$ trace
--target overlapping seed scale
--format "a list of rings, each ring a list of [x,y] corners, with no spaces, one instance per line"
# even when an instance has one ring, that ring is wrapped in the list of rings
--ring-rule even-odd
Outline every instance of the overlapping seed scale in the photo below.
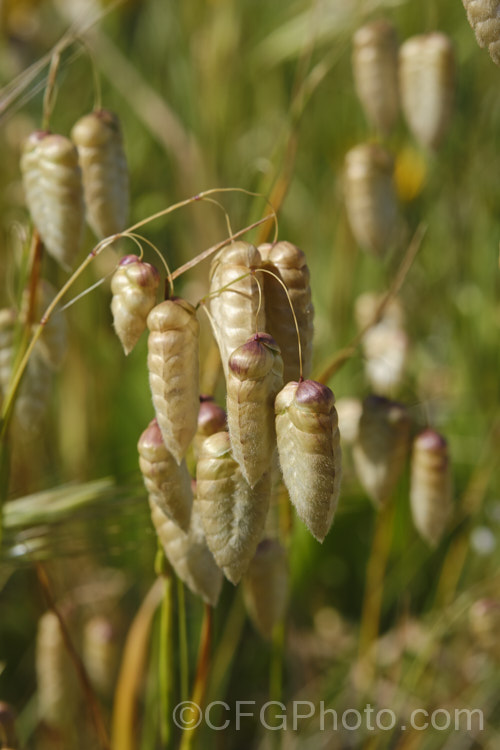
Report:
[[[216,564],[213,556],[207,545],[200,517],[200,507],[198,502],[195,498],[192,510],[189,530],[185,532],[165,515],[155,503],[150,501],[151,515],[156,531],[165,553],[176,574],[195,595],[199,596],[210,605],[216,606],[221,591],[223,576]]]
[[[113,295],[111,303],[114,328],[121,342],[126,356],[133,349],[147,326],[147,318],[155,303],[160,279],[156,268],[148,263],[141,261],[136,255],[128,255],[122,258],[111,280],[111,288]]]
[[[288,383],[277,396],[275,403],[277,443],[283,478],[293,504],[299,516],[318,541],[323,541],[332,523],[339,496],[341,476],[341,454],[337,415],[334,404],[335,400],[330,388],[311,380]]]
[[[212,396],[200,396],[200,404],[197,421],[197,430],[194,439],[193,446],[196,460],[198,459],[204,440],[211,435],[227,429],[227,415],[225,410],[217,404]]]
[[[17,314],[13,308],[5,308],[0,311],[0,393],[3,397],[7,392],[11,376],[13,356],[14,339]]]
[[[116,115],[102,108],[84,116],[73,127],[71,135],[77,147],[81,166],[88,222],[98,237],[105,237],[123,231],[127,226],[129,210],[129,177],[120,124]]]
[[[482,47],[488,47],[492,60],[498,65],[500,65],[500,0],[462,0],[467,13],[467,17],[470,24],[475,33],[478,44]]]
[[[147,323],[150,332],[148,340],[148,360],[149,380],[156,417],[166,446],[179,465],[197,429],[199,373],[198,343],[199,329],[195,308],[185,300],[173,299],[162,302],[153,309],[148,316]]]
[[[396,240],[400,226],[399,211],[393,178],[394,162],[388,151],[376,144],[362,144],[353,148],[346,154],[345,163],[344,188],[347,213],[350,226],[356,240],[363,249],[380,257],[384,256]]]
[[[191,479],[184,459],[179,465],[166,447],[156,419],[153,419],[141,436],[138,443],[139,463],[145,485],[148,491],[150,502],[155,503],[166,516],[186,532],[188,531],[193,499],[191,487]]]
[[[114,684],[119,661],[120,649],[119,635],[115,626],[109,617],[102,615],[94,615],[84,625],[83,634],[82,655],[86,670],[92,685],[99,694],[108,699],[112,697]]]
[[[372,125],[386,135],[391,131],[397,120],[399,109],[398,63],[398,44],[396,31],[392,23],[385,20],[378,20],[367,24],[356,31],[353,38],[353,48],[352,61],[356,93],[360,100],[367,118]]]
[[[302,373],[305,378],[309,376],[312,366],[312,350],[314,327],[314,310],[311,297],[310,274],[305,255],[297,246],[285,241],[272,244],[266,244],[259,246],[263,267],[273,272],[286,286],[296,317],[300,335],[302,354]],[[266,328],[279,345],[284,366],[283,381],[287,382],[298,379],[300,375],[300,363],[296,327],[288,298],[281,284],[266,272],[263,277],[266,317]]]
[[[236,584],[247,569],[262,535],[270,500],[270,479],[268,473],[252,488],[247,483],[238,464],[231,454],[230,438],[228,432],[219,432],[207,438],[204,442],[197,466],[197,495],[207,542],[219,567],[232,583]]]
[[[452,43],[448,36],[437,31],[428,34],[415,36],[405,41],[400,48],[399,63],[400,86],[402,107],[408,126],[418,142],[429,149],[438,149],[448,129],[451,120],[455,88],[455,59]]]
[[[409,450],[410,420],[405,406],[381,396],[371,395],[364,400],[362,413],[360,418],[357,437],[353,446],[353,455],[356,472],[359,480],[369,497],[378,505],[385,503],[390,497],[404,468]]]
[[[261,267],[261,256],[256,247],[246,242],[235,242],[219,251],[212,264],[210,274],[210,302],[209,307],[214,335],[218,345],[225,375],[227,376],[229,356],[257,330],[266,330],[264,303],[260,304],[260,299],[258,283],[249,270]]]
[[[412,515],[415,526],[420,534],[430,545],[436,546],[446,529],[452,513],[452,487],[451,470],[447,442],[440,434],[433,430],[427,429],[418,435],[413,444],[411,467],[410,499]]]
[[[58,619],[55,613],[47,610],[40,618],[38,622],[36,645],[36,669],[38,705],[39,718],[52,728],[57,730],[67,728],[74,718],[74,712],[76,704],[76,684],[73,667],[69,658]]]
[[[256,628],[265,639],[271,639],[275,625],[283,619],[285,613],[288,594],[288,568],[286,551],[277,539],[266,538],[260,542],[243,578],[243,589],[246,608]]]
[[[46,249],[63,267],[68,268],[73,265],[81,243],[84,220],[83,190],[77,150],[70,140],[61,135],[44,133],[40,130],[29,137],[24,149],[21,164],[27,204]]]
[[[36,351],[50,369],[57,370],[62,366],[67,349],[67,337],[68,333],[66,317],[57,305],[44,326],[40,337],[35,347]],[[45,311],[56,295],[56,290],[46,279],[40,279],[36,291],[33,315],[33,322],[36,328]],[[29,295],[28,291],[24,294],[21,312],[21,317],[24,321],[28,312]]]
[[[283,383],[283,365],[278,345],[268,333],[257,333],[233,353],[229,359],[229,369],[227,381],[227,419],[233,455],[239,465],[243,475],[252,488],[269,468],[276,445],[276,438],[274,412],[274,400]]]

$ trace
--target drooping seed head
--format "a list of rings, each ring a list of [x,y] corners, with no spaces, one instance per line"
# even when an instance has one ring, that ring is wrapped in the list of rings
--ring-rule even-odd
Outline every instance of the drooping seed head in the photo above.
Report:
[[[215,433],[227,429],[227,415],[225,410],[215,402],[213,396],[205,396],[201,395],[198,416],[197,430],[194,438],[193,447],[196,461],[200,453],[202,444],[206,438]]]
[[[263,637],[268,640],[272,637],[274,626],[282,620],[285,614],[288,592],[288,568],[286,552],[277,539],[267,538],[260,542],[243,578],[243,589],[246,608],[256,628]]]
[[[126,255],[120,262],[111,280],[111,288],[113,295],[111,303],[114,328],[121,342],[126,356],[134,348],[141,335],[146,328],[148,315],[155,305],[160,278],[157,269],[150,264],[142,261],[135,255]]]
[[[432,546],[437,545],[448,525],[452,511],[452,490],[451,469],[447,442],[441,434],[431,429],[426,429],[415,438],[413,445],[411,468],[410,501],[414,524],[421,536]]]

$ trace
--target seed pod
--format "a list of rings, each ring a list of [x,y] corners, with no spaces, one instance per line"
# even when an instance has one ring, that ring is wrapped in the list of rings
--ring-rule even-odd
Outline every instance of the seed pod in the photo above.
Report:
[[[153,419],[141,436],[138,443],[139,462],[145,485],[149,493],[150,503],[156,504],[164,514],[186,532],[188,531],[192,505],[191,479],[184,460],[178,465],[173,457],[166,448],[156,419]]]
[[[21,430],[27,433],[35,434],[40,431],[41,424],[47,408],[53,379],[51,370],[35,349],[30,358],[20,386],[14,409],[14,417]]]
[[[28,139],[24,147],[21,163],[27,205],[47,251],[51,255],[65,268],[70,268],[73,264],[81,243],[84,220],[83,190],[77,150],[70,140],[61,135],[51,134],[41,131],[35,131]]]
[[[75,688],[76,683],[74,673],[64,643],[59,621],[55,613],[47,610],[41,617],[38,622],[36,646],[36,673],[38,689],[38,711],[41,720],[54,729],[63,730],[69,726],[73,720],[76,701]]]
[[[302,353],[302,374],[305,379],[311,373],[313,334],[314,310],[311,299],[310,274],[305,255],[297,246],[285,241],[274,244],[266,244],[259,246],[263,267],[271,271],[284,282],[289,294],[299,329]],[[283,381],[287,382],[300,379],[300,366],[297,333],[289,301],[281,284],[266,272],[263,277],[266,317],[266,327],[278,344],[284,364]]]
[[[166,446],[179,465],[196,431],[199,402],[198,396],[199,378],[198,347],[199,328],[195,308],[185,300],[173,299],[162,302],[151,311],[147,319],[147,324],[150,331],[148,342],[148,359],[149,379],[156,416]]]
[[[455,62],[452,44],[448,36],[438,31],[428,34],[411,37],[401,45],[399,57],[399,70],[402,107],[409,129],[420,144],[430,149],[437,149],[441,143],[451,120],[455,82]]]
[[[328,387],[311,380],[288,383],[276,397],[275,406],[278,450],[284,482],[299,516],[318,541],[322,542],[330,528],[338,501],[341,477],[341,454],[337,415],[334,405],[334,395]]]
[[[336,401],[336,407],[338,418],[340,438],[342,443],[346,445],[352,445],[357,437],[359,427],[359,423],[362,411],[362,405],[360,399],[353,397],[344,397]]]
[[[72,139],[77,146],[82,175],[88,223],[98,237],[105,237],[123,231],[127,225],[129,209],[129,182],[127,164],[123,145],[121,127],[117,116],[108,110],[100,109],[82,117],[74,126],[71,133]]]
[[[500,627],[500,599],[484,598],[473,603],[469,611],[470,626],[473,634],[476,638],[480,647],[495,659],[500,661],[500,642],[498,638],[498,634]]]
[[[452,512],[452,497],[451,474],[447,442],[439,433],[427,428],[414,439],[411,466],[410,502],[414,524],[421,536],[432,546],[436,546],[444,533]]]
[[[356,93],[360,100],[367,118],[372,125],[386,135],[391,131],[397,119],[399,107],[398,72],[398,44],[396,31],[392,23],[385,20],[378,20],[367,24],[356,31],[353,38],[353,50],[352,61]]]
[[[410,420],[405,407],[384,397],[372,395],[364,399],[357,439],[353,446],[353,460],[358,478],[370,498],[378,505],[387,501],[391,495],[404,468],[409,446]]]
[[[154,266],[142,261],[136,255],[127,255],[122,258],[111,280],[111,289],[113,294],[111,305],[115,330],[121,342],[126,355],[133,349],[146,327],[147,316],[154,307],[156,300],[156,295],[160,280],[158,272]]]
[[[240,467],[243,475],[252,488],[269,468],[276,444],[276,436],[274,420],[274,400],[282,385],[283,364],[278,346],[272,337],[266,333],[258,333],[233,352],[229,359],[229,371],[227,381],[227,419],[233,455]]]
[[[270,485],[269,474],[264,475],[254,488],[250,488],[244,477],[238,464],[232,456],[229,434],[225,432],[219,432],[209,437],[204,441],[201,454],[197,465],[197,494],[207,543],[224,575],[234,584],[238,582],[250,563],[264,528],[270,495]]]
[[[498,65],[500,65],[500,0],[463,0],[463,4],[466,11],[468,20],[475,33],[476,39],[480,47],[488,47],[492,60]]]
[[[194,438],[193,446],[196,460],[197,460],[201,451],[201,447],[205,439],[211,435],[227,429],[227,418],[226,411],[215,402],[212,396],[202,396],[200,398],[200,406],[198,414],[197,431]]]
[[[67,350],[67,324],[65,315],[57,305],[44,327],[36,346],[36,352],[50,369],[57,370],[61,367]],[[40,279],[36,292],[33,314],[33,328],[37,327],[45,311],[56,295],[56,291],[52,285],[44,279]],[[27,289],[24,294],[21,310],[21,318],[24,323],[28,312],[29,292]]]
[[[246,608],[258,632],[266,639],[270,639],[275,625],[283,619],[285,612],[288,593],[288,568],[286,551],[277,539],[266,539],[260,542],[253,558],[243,578],[243,589]]]
[[[85,623],[83,634],[83,659],[90,681],[99,694],[107,698],[111,698],[119,662],[119,646],[118,635],[115,627],[109,618],[102,615],[95,615]]]
[[[192,510],[189,531],[185,532],[163,514],[156,504],[150,502],[152,520],[166,556],[177,575],[195,595],[199,596],[206,602],[214,607],[217,603],[222,585],[222,574],[215,562],[206,542],[201,522],[199,502],[195,499]]]
[[[214,335],[219,348],[222,364],[226,378],[228,371],[228,360],[233,351],[243,344],[257,330],[266,330],[265,322],[264,301],[259,306],[260,300],[258,283],[249,270],[261,267],[261,257],[259,251],[251,244],[244,242],[235,242],[220,251],[214,259],[210,273],[210,302],[209,308]]]
[[[5,308],[0,311],[0,393],[3,397],[7,392],[11,375],[13,354],[15,328],[17,317],[16,311],[12,308]]]
[[[351,229],[356,240],[363,249],[380,257],[384,256],[397,239],[399,224],[398,208],[393,178],[394,162],[388,151],[375,144],[362,144],[352,149],[346,154],[344,187],[347,213]]]

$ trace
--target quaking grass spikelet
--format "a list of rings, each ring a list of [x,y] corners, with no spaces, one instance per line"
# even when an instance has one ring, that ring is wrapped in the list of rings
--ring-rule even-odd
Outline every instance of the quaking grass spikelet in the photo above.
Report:
[[[70,140],[61,135],[48,133],[44,131],[34,131],[25,143],[21,159],[21,167],[26,200],[28,208],[48,253],[52,256],[66,269],[72,267],[81,244],[84,222],[84,213],[83,190],[77,150]]]
[[[0,312],[0,394],[2,398],[6,395],[11,375],[14,343],[15,328],[17,317],[15,309],[11,308],[3,308]]]
[[[63,363],[67,348],[67,324],[65,314],[56,306],[49,320],[45,323],[43,330],[35,348],[36,352],[50,369],[58,370]],[[33,325],[36,327],[45,311],[56,295],[56,290],[46,279],[40,279],[36,291]],[[28,290],[26,290],[24,296],[21,312],[21,321],[25,321],[27,313],[28,301]]]
[[[268,641],[271,637],[275,625],[283,619],[285,613],[288,594],[288,567],[286,551],[277,539],[270,539],[266,538],[260,542],[243,578],[243,588],[245,604],[251,619],[259,633]]]
[[[443,436],[431,429],[426,429],[415,438],[412,451],[411,468],[410,500],[413,520],[416,528],[422,537],[432,546],[437,545],[443,534],[450,519],[452,511],[452,489],[451,470],[447,443]]]
[[[235,585],[246,571],[263,532],[270,499],[270,478],[268,473],[252,488],[247,483],[236,460],[232,457],[229,433],[219,432],[207,438],[204,442],[197,466],[197,496],[202,517],[207,543],[224,575]]]
[[[203,443],[206,438],[215,433],[227,429],[227,415],[225,410],[217,404],[212,396],[207,396],[201,395],[197,423],[197,429],[193,444],[196,461],[198,459],[201,449]]]
[[[138,443],[139,463],[145,485],[148,491],[150,503],[154,503],[166,516],[186,532],[188,531],[193,499],[191,485],[191,479],[184,460],[178,465],[171,453],[166,448],[156,419],[153,419],[141,436]]]
[[[229,359],[229,369],[227,381],[227,419],[233,455],[240,467],[243,475],[252,488],[269,468],[276,445],[276,436],[274,418],[274,400],[282,385],[283,364],[278,346],[272,337],[266,333],[258,333],[233,352]]]
[[[155,305],[157,291],[160,280],[158,272],[154,266],[142,261],[136,255],[127,255],[122,258],[111,280],[111,288],[113,295],[111,303],[114,328],[121,342],[126,356],[133,349],[147,325],[147,316]]]
[[[77,147],[81,167],[88,222],[97,236],[102,238],[123,231],[127,225],[129,209],[129,180],[120,124],[117,116],[108,110],[100,109],[84,116],[73,127],[71,137]]]
[[[233,351],[246,342],[253,332],[266,330],[264,302],[259,306],[260,297],[258,283],[250,271],[261,267],[261,256],[256,247],[246,242],[234,242],[218,252],[213,261],[210,273],[210,302],[209,307],[213,330],[220,352],[222,365],[226,376],[228,371],[228,360]]]
[[[155,307],[148,316],[147,323],[150,332],[148,340],[148,361],[149,379],[156,416],[166,446],[179,465],[197,429],[199,374],[198,348],[199,328],[195,308],[185,300],[179,299],[165,300]]]
[[[487,47],[493,61],[500,66],[500,0],[463,0],[463,4],[467,13],[467,17],[470,24],[475,33],[476,39],[480,47]]]
[[[339,496],[341,476],[341,454],[337,415],[334,404],[334,395],[328,387],[311,380],[289,382],[278,395],[275,402],[277,445],[284,482],[299,516],[319,542],[323,541],[332,523]]]
[[[266,244],[259,246],[263,268],[271,271],[286,285],[290,302],[280,282],[268,273],[263,274],[266,320],[266,328],[276,341],[280,349],[284,367],[283,378],[284,383],[300,378],[300,366],[297,332],[290,304],[292,304],[300,334],[302,361],[302,374],[305,379],[309,376],[312,366],[312,351],[314,327],[314,310],[311,297],[310,274],[305,255],[301,250],[290,242],[282,241],[274,244]]]

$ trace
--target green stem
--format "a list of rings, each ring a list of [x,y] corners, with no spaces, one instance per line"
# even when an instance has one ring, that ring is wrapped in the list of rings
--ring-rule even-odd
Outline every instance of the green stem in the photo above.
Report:
[[[178,615],[179,651],[180,683],[180,696],[181,702],[187,701],[189,697],[189,664],[188,645],[186,615],[185,590],[182,581],[178,578],[177,583]]]
[[[168,573],[164,575],[164,591],[161,609],[160,624],[159,677],[160,699],[160,732],[163,747],[167,747],[170,741],[170,725],[171,709],[172,683],[172,656],[173,652],[172,645],[172,588],[173,584],[172,577]]]

